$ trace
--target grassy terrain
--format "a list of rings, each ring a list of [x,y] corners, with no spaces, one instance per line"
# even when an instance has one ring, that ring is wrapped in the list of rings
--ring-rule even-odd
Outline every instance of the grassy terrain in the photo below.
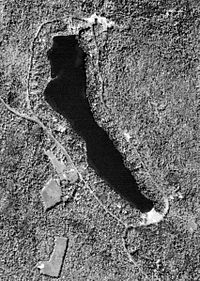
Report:
[[[158,280],[198,280],[200,275],[199,265],[200,251],[200,210],[199,199],[200,172],[199,83],[199,29],[200,4],[196,1],[133,1],[128,6],[117,1],[43,1],[26,1],[20,2],[11,0],[2,5],[1,57],[3,62],[0,66],[1,80],[1,98],[11,107],[22,113],[32,114],[27,107],[27,100],[36,115],[63,146],[84,178],[86,185],[80,181],[62,187],[62,192],[67,195],[78,189],[70,203],[64,202],[44,213],[40,192],[49,177],[56,174],[44,150],[53,149],[57,156],[66,161],[65,155],[56,146],[50,135],[35,122],[20,117],[8,110],[4,104],[0,102],[1,123],[0,188],[1,245],[0,280],[51,280],[50,277],[40,275],[36,265],[41,260],[48,260],[53,249],[55,236],[63,236],[69,239],[68,247],[59,281],[64,280],[103,280],[107,281]],[[99,51],[99,68],[97,64],[97,55],[95,41],[91,28],[82,33],[81,42],[89,55],[87,60],[88,98],[97,121],[109,134],[125,158],[126,164],[135,175],[142,191],[148,196],[161,202],[164,194],[170,201],[170,212],[160,224],[142,228],[130,229],[124,237],[124,225],[110,215],[98,202],[87,186],[88,184],[107,209],[125,223],[137,224],[139,213],[134,210],[102,181],[87,164],[85,145],[81,138],[74,133],[68,123],[50,109],[43,99],[43,91],[50,78],[50,69],[45,53],[51,45],[53,36],[57,34],[71,34],[84,27],[84,22],[72,20],[70,16],[83,17],[90,17],[95,12],[115,22],[116,26],[106,34],[99,25],[94,27]],[[124,132],[128,132],[132,138],[127,142],[124,136]],[[104,92],[101,88],[102,77],[104,82]],[[63,133],[59,127],[67,128]]]

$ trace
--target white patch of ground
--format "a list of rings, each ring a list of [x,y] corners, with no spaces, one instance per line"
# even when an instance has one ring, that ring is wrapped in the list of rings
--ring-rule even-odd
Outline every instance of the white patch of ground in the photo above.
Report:
[[[151,224],[155,224],[158,223],[163,220],[164,217],[167,213],[169,209],[169,200],[166,198],[164,199],[165,203],[165,207],[162,213],[157,212],[154,208],[150,211],[146,213],[142,214],[141,218],[142,220],[139,225],[142,226],[146,226]]]
[[[127,142],[130,142],[131,136],[129,132],[125,131],[123,134]]]
[[[87,21],[89,25],[93,25],[97,23],[101,24],[103,28],[103,31],[106,31],[107,29],[112,27],[116,25],[115,24],[113,21],[110,21],[104,17],[99,16],[98,17],[96,13],[92,14],[90,17],[86,18],[83,19]]]

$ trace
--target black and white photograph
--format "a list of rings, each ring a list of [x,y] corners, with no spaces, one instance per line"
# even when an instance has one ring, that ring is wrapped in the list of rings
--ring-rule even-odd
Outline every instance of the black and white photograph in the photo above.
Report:
[[[200,280],[200,0],[46,0],[0,0],[0,281],[196,281]]]

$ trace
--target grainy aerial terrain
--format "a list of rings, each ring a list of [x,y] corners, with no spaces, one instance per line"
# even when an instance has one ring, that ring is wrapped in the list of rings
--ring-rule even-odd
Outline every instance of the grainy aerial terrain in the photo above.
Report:
[[[4,281],[46,281],[55,280],[52,276],[58,274],[59,268],[52,261],[57,248],[60,252],[62,265],[57,280],[82,281],[128,281],[151,280],[155,281],[188,280],[194,281],[200,279],[200,144],[200,9],[199,1],[176,0],[90,1],[52,1],[8,0],[0,4],[1,16],[0,35],[1,58],[0,71],[1,86],[0,101],[0,139],[1,143],[0,166],[0,279]],[[43,92],[50,79],[50,67],[46,54],[51,45],[53,36],[78,34],[81,46],[87,54],[86,62],[87,78],[87,96],[97,123],[106,130],[118,149],[124,157],[126,165],[135,176],[142,192],[148,197],[159,202],[162,208],[164,195],[170,202],[170,210],[160,224],[137,228],[140,214],[118,195],[88,166],[85,143],[72,129],[69,123],[60,115],[52,110],[44,99]],[[52,274],[43,274],[40,265],[45,261],[50,261]],[[64,254],[61,248],[62,240],[67,248]],[[128,224],[135,226],[127,229]]]

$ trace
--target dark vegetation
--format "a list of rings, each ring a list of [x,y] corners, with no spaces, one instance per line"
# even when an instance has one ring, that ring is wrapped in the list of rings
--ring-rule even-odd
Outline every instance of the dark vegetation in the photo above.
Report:
[[[80,281],[86,280],[125,281],[139,280],[168,281],[198,281],[200,274],[199,264],[200,254],[200,190],[200,148],[199,144],[200,128],[200,80],[199,76],[200,40],[200,9],[199,0],[144,0],[122,1],[76,0],[24,1],[10,0],[2,2],[3,7],[0,20],[1,38],[0,36],[1,52],[0,77],[1,97],[13,107],[22,112],[28,113],[24,102],[27,88],[27,75],[30,70],[30,99],[35,113],[50,129],[66,149],[87,182],[106,206],[111,211],[124,221],[134,223],[138,217],[137,211],[129,206],[98,177],[93,169],[88,169],[84,143],[71,127],[64,117],[54,112],[42,97],[49,77],[49,63],[46,58],[46,51],[50,48],[53,36],[74,34],[78,21],[70,19],[70,15],[89,17],[95,12],[121,25],[103,33],[101,25],[95,26],[96,37],[100,54],[99,60],[103,79],[105,83],[104,98],[111,114],[105,114],[100,101],[100,84],[96,62],[97,55],[94,43],[94,37],[90,29],[85,30],[81,35],[89,54],[87,61],[87,95],[96,120],[109,134],[126,160],[129,168],[140,182],[145,183],[143,192],[150,198],[155,199],[159,191],[152,182],[134,152],[136,147],[152,176],[170,199],[170,212],[160,224],[128,232],[126,239],[127,248],[134,262],[130,261],[122,245],[123,227],[108,214],[103,209],[84,185],[79,183],[76,197],[70,203],[62,204],[45,213],[41,201],[40,192],[49,176],[54,172],[51,164],[42,149],[53,149],[55,144],[37,124],[18,117],[11,113],[1,104],[0,133],[1,142],[0,163],[0,279],[4,281],[42,281],[51,281],[53,278],[41,276],[36,266],[38,260],[48,260],[53,249],[55,236],[69,237],[69,245],[59,280]],[[132,138],[128,144],[122,135],[125,129],[131,134]],[[33,39],[42,23],[47,20],[51,22],[41,29],[32,46]],[[75,189],[75,184],[65,187],[66,191]],[[30,56],[33,56],[33,67],[29,69]],[[58,125],[65,127],[65,132],[61,132]]]

